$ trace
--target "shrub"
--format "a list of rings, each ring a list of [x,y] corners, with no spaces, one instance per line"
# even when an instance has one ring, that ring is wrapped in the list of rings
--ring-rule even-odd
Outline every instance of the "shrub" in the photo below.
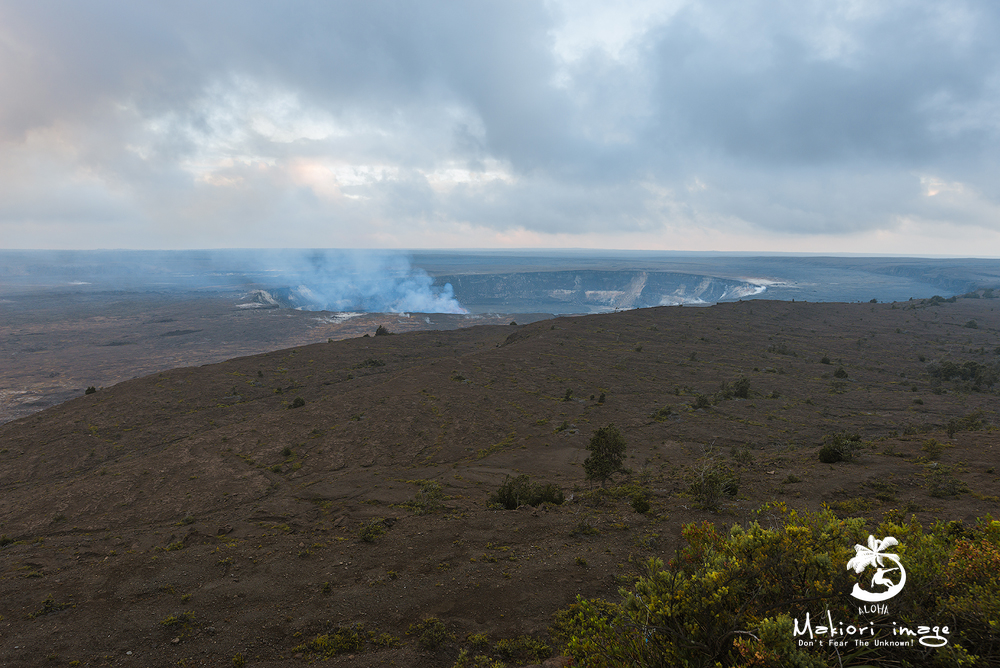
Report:
[[[195,613],[191,611],[186,611],[178,614],[171,615],[160,621],[161,625],[169,627],[178,626],[186,626],[195,622]]]
[[[710,459],[703,462],[691,477],[688,491],[691,495],[702,507],[716,511],[725,497],[734,497],[738,493],[740,481],[740,475],[727,466]]]
[[[375,332],[375,336],[380,336],[389,335],[393,334],[385,326],[379,325]]]
[[[669,420],[674,413],[674,412],[670,406],[665,406],[655,411],[651,416],[654,421],[659,422],[665,422]]]
[[[945,445],[934,439],[929,439],[923,442],[921,449],[926,452],[928,457],[933,460],[938,459],[943,452]]]
[[[494,650],[506,660],[518,660],[522,662],[532,660],[539,662],[551,656],[552,650],[550,646],[530,636],[525,635],[512,639],[502,639],[496,642]]]
[[[747,399],[750,395],[750,380],[742,376],[736,380],[731,382],[722,382],[720,389],[716,396],[720,399],[727,400],[734,398],[740,398]]]
[[[623,463],[626,447],[626,443],[623,436],[612,424],[598,429],[592,437],[586,449],[591,453],[584,462],[584,468],[587,480],[598,480],[603,485],[614,473],[623,471]]]
[[[700,394],[696,394],[695,399],[692,406],[695,410],[700,409],[705,409],[711,407],[711,399],[708,395]]]
[[[976,329],[978,328],[978,324],[976,320],[972,319],[968,321],[964,324],[964,328]]]
[[[97,392],[97,390],[95,386],[90,386],[86,388],[85,393],[86,395],[92,394]]]
[[[826,438],[828,442],[819,450],[819,458],[822,463],[835,463],[841,461],[851,461],[856,458],[863,444],[859,435],[853,433],[841,432],[830,435]]]
[[[39,617],[54,613],[70,607],[74,607],[73,604],[67,603],[56,603],[52,594],[42,601],[42,607],[38,610],[28,614],[28,619],[35,619]]]
[[[934,469],[930,474],[927,483],[929,495],[936,498],[945,498],[954,497],[969,491],[968,486],[962,481],[954,476],[952,468],[943,466]]]
[[[824,364],[829,365],[831,364],[831,360],[829,356],[825,355],[820,359],[820,363]]]
[[[632,496],[630,504],[635,513],[644,514],[650,510],[651,506],[647,497],[643,494],[636,494]]]
[[[798,514],[777,503],[760,509],[756,516],[769,519],[764,526],[756,520],[724,531],[707,522],[685,526],[681,532],[686,544],[668,564],[654,558],[647,563],[647,573],[622,593],[620,603],[579,597],[575,603],[556,613],[551,635],[574,660],[574,665],[624,668],[628,666],[735,667],[796,666],[800,668],[857,664],[859,658],[867,665],[996,665],[1000,655],[1000,631],[995,622],[1000,612],[1000,523],[988,517],[969,530],[958,523],[937,523],[925,529],[914,518],[908,525],[885,521],[871,535],[896,537],[905,561],[908,579],[921,585],[909,595],[893,599],[891,614],[902,626],[947,625],[951,628],[947,646],[920,649],[901,663],[900,647],[869,645],[861,657],[823,643],[806,649],[796,646],[793,625],[810,612],[815,626],[828,609],[833,619],[848,624],[868,624],[857,620],[857,603],[846,596],[854,582],[870,578],[874,565],[860,575],[845,567],[868,533],[862,518],[839,519],[828,510]],[[888,622],[875,624],[876,638],[892,640]]]
[[[434,617],[429,617],[416,624],[411,625],[407,631],[407,635],[416,635],[418,644],[425,649],[432,650],[439,648],[450,637],[443,622]]]
[[[420,487],[412,500],[401,505],[415,511],[419,515],[430,514],[441,510],[443,506],[444,493],[441,484],[435,481],[419,480]]]
[[[319,635],[308,642],[293,648],[292,652],[300,652],[310,655],[317,655],[321,658],[329,658],[343,653],[360,650],[365,643],[366,635],[362,624],[356,624],[349,627],[337,627],[331,633]]]
[[[501,505],[508,510],[515,510],[522,505],[537,506],[545,502],[561,505],[565,499],[564,493],[559,487],[551,483],[543,485],[531,483],[529,476],[523,474],[511,479],[508,475],[497,491],[489,497],[489,503]]]
[[[361,525],[358,530],[358,537],[364,542],[374,542],[376,538],[386,532],[386,528],[385,519],[378,518]]]
[[[843,460],[842,455],[839,450],[830,444],[826,444],[819,449],[818,457],[821,462],[830,464],[839,462]]]
[[[305,400],[301,396],[297,396],[289,406],[289,409],[299,408],[305,405]]]
[[[570,537],[575,537],[583,535],[596,535],[600,533],[600,530],[590,524],[585,520],[581,520],[570,532]]]
[[[848,374],[844,368],[841,366],[833,373],[834,377],[840,379],[847,378]]]

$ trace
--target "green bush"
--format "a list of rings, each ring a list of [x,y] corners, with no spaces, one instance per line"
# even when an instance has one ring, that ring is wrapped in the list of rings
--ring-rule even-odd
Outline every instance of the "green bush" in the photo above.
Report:
[[[529,636],[525,635],[512,639],[501,639],[495,643],[494,650],[506,660],[518,660],[522,662],[529,661],[540,662],[550,657],[552,653],[551,647],[543,642]]]
[[[615,472],[624,472],[623,463],[626,447],[625,439],[612,423],[605,427],[599,428],[592,437],[586,449],[591,453],[584,462],[584,468],[587,480],[598,480],[603,485]]]
[[[819,451],[819,460],[824,463],[835,463],[841,461],[852,461],[857,458],[860,451],[863,446],[863,442],[858,434],[846,432],[841,432],[830,435],[826,438],[827,441]]]
[[[702,507],[712,510],[717,510],[725,497],[735,497],[739,490],[740,478],[739,473],[734,471],[727,465],[719,463],[713,460],[706,460],[691,474],[688,492]]]
[[[425,480],[419,481],[420,487],[415,495],[413,500],[400,504],[401,505],[415,511],[419,515],[430,514],[439,511],[444,508],[443,501],[444,497],[443,488],[441,484],[435,481]]]
[[[750,380],[742,376],[736,380],[731,382],[722,382],[719,392],[715,395],[718,399],[725,400],[736,398],[741,398],[746,399],[750,397]]]
[[[556,613],[551,635],[578,666],[608,668],[643,666],[757,668],[777,666],[814,667],[860,665],[999,665],[1000,648],[1000,523],[988,517],[969,528],[955,522],[933,524],[926,531],[914,518],[908,525],[887,521],[870,532],[861,518],[839,519],[830,511],[798,514],[778,503],[758,510],[759,520],[726,531],[706,522],[684,526],[682,534],[686,544],[669,563],[651,558],[645,575],[616,602],[578,597],[577,602]],[[796,646],[793,619],[803,623],[809,613],[814,625],[828,613],[846,624],[867,624],[855,600],[846,595],[854,583],[869,578],[845,567],[868,534],[895,537],[908,575],[906,593],[891,602],[891,618],[903,627],[950,626],[948,644],[942,647],[863,647]],[[876,627],[879,638],[892,640],[890,622],[881,620]]]
[[[381,367],[385,366],[385,362],[379,359],[371,357],[368,357],[363,361],[351,367],[355,369],[370,368],[374,368]]]
[[[305,400],[301,396],[297,396],[289,406],[289,409],[299,408],[305,405]]]
[[[411,625],[407,631],[407,635],[413,635],[417,636],[417,641],[420,646],[428,650],[434,650],[440,647],[450,636],[444,623],[434,617],[429,617],[416,624]]]
[[[847,378],[848,374],[844,368],[841,365],[833,374],[835,378],[842,379]]]
[[[359,538],[364,542],[374,542],[377,537],[383,535],[386,531],[386,527],[385,520],[381,518],[376,518],[360,526],[357,533]]]
[[[349,627],[337,627],[331,633],[319,635],[308,642],[293,648],[292,652],[300,652],[318,658],[330,658],[343,653],[357,651],[363,647],[366,641],[366,633],[362,624],[356,624]]]
[[[712,405],[710,396],[702,394],[696,394],[695,399],[692,405],[695,410],[700,409],[707,409]]]
[[[830,444],[826,444],[819,449],[818,458],[823,463],[836,463],[842,461],[843,457],[840,451]]]
[[[489,497],[489,503],[501,505],[508,510],[515,510],[522,505],[536,506],[546,502],[561,505],[565,499],[563,491],[557,486],[551,483],[543,485],[531,483],[529,476],[523,474],[511,479],[508,475],[497,491]]]
[[[647,497],[643,494],[636,494],[632,496],[630,504],[635,513],[644,514],[650,510],[651,506]]]

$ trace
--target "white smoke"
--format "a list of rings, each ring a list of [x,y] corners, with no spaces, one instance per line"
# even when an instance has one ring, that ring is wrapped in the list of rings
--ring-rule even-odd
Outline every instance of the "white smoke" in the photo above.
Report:
[[[298,308],[305,310],[382,312],[467,313],[455,297],[450,283],[440,287],[433,286],[434,279],[421,269],[413,266],[405,255],[380,251],[303,250],[299,251],[273,251],[264,253],[260,258],[260,270],[265,271],[272,282],[285,281],[291,287],[290,294]]]

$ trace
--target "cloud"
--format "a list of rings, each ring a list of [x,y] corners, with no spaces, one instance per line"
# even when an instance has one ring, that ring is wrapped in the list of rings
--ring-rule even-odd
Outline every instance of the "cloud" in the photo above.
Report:
[[[1000,10],[987,3],[910,0],[806,2],[651,0],[621,6],[603,1],[297,3],[290,6],[256,1],[141,3],[100,0],[90,3],[10,1],[0,5],[0,96],[0,242],[11,247],[201,247],[234,246],[399,247],[474,246],[511,243],[581,245],[719,243],[735,228],[761,246],[824,250],[832,238],[881,243],[889,253],[906,220],[998,231],[1000,110]]]

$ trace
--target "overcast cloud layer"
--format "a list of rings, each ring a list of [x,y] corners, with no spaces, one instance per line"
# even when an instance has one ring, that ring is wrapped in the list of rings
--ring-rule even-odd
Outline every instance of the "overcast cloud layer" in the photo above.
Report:
[[[597,0],[350,2],[0,0],[0,248],[126,248],[295,247],[425,248],[514,246],[1000,255],[1000,3],[883,0],[633,2],[628,9]]]

